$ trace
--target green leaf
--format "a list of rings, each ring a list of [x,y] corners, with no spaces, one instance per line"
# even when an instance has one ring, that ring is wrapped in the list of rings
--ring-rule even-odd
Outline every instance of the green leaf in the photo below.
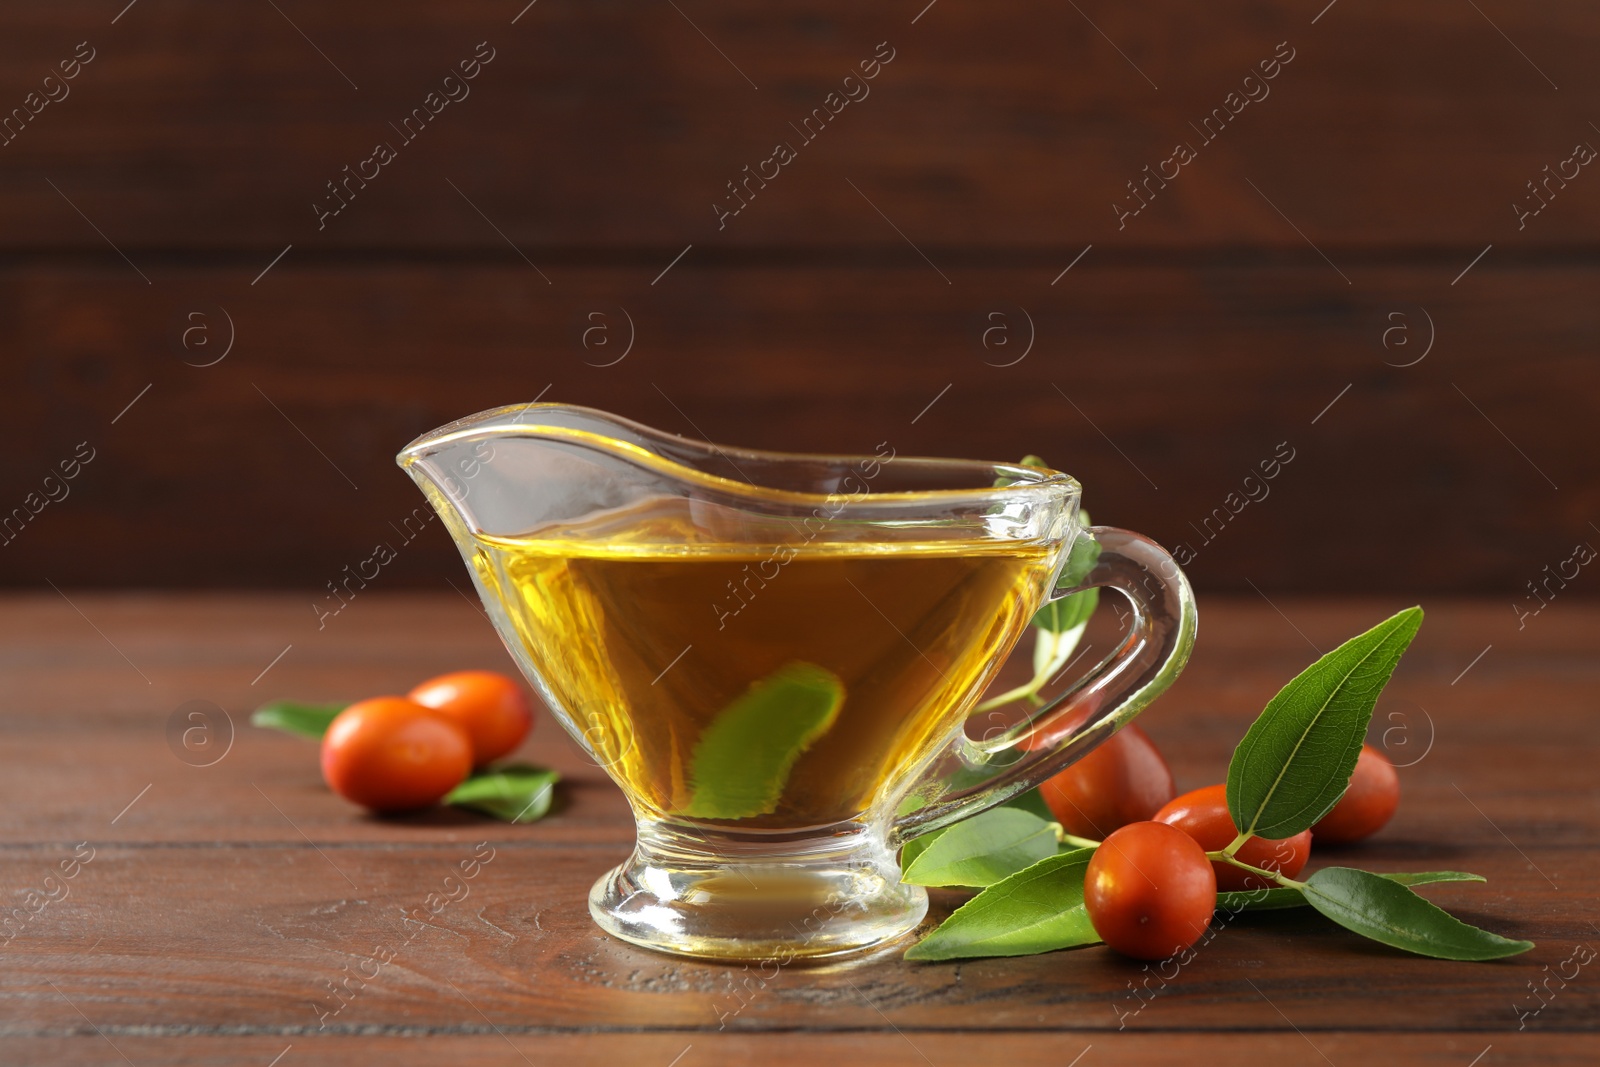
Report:
[[[1474,873],[1455,871],[1433,871],[1429,872],[1382,872],[1380,876],[1401,885],[1410,886],[1440,883],[1465,882],[1483,883],[1487,881],[1485,877]]]
[[[1031,625],[1053,634],[1063,634],[1086,623],[1098,606],[1099,588],[1092,588],[1057,599],[1044,605],[1034,616]]]
[[[1281,840],[1309,828],[1331,809],[1348,786],[1378,696],[1420,626],[1424,614],[1419,606],[1402,611],[1323,656],[1280,690],[1246,733],[1229,762],[1226,797],[1235,826],[1261,837]]]
[[[1098,604],[1099,588],[1091,588],[1047,603],[1033,616],[1032,625],[1053,634],[1062,634],[1087,622]],[[1078,524],[1084,528],[1078,532],[1069,550],[1069,555],[1057,583],[1059,587],[1072,587],[1082,582],[1097,564],[1101,550],[1100,545],[1087,531],[1090,521],[1087,511],[1079,509]]]
[[[1036,816],[1046,822],[1054,822],[1056,818],[1054,813],[1050,811],[1039,790],[1035,788],[1020,794],[1005,802],[1001,807],[1016,809]]]
[[[1027,955],[1098,942],[1100,938],[1090,922],[1083,901],[1085,871],[1094,849],[1080,849],[1051,856],[985,889],[955,911],[940,926],[904,954],[907,960],[935,961],[962,958]]]
[[[1393,947],[1429,957],[1454,960],[1490,960],[1518,954],[1534,947],[1531,941],[1507,939],[1458,920],[1400,883],[1366,871],[1332,866],[1317,871],[1306,881],[1305,896],[1314,908],[1343,927]]]
[[[1036,787],[1026,791],[1003,803],[1002,808],[1019,810],[1035,816],[1048,823],[1055,821],[1055,815],[1050,810]],[[908,869],[921,853],[952,827],[945,827],[912,839],[901,846],[900,861],[902,869]],[[948,793],[990,780],[996,773],[992,770],[963,769],[950,776],[943,787],[943,793]],[[896,814],[904,815],[921,807],[928,801],[924,798],[907,798]]]
[[[1057,852],[1056,828],[1049,822],[1015,808],[1000,806],[959,822],[940,835],[906,867],[902,879],[905,883],[928,886],[989,886]]]
[[[1256,890],[1228,891],[1218,893],[1217,910],[1230,912],[1274,910],[1306,906],[1310,904],[1298,888],[1290,886]],[[1451,882],[1486,882],[1482,876],[1465,872],[1449,871],[1429,872],[1396,872],[1384,873],[1379,876],[1406,886]]]
[[[507,822],[526,823],[540,819],[550,810],[555,786],[562,776],[556,771],[527,764],[510,764],[471,776],[444,798],[444,803],[481,812]]]
[[[255,710],[250,719],[251,724],[258,727],[274,729],[318,739],[322,738],[332,720],[349,704],[341,703],[304,703],[282,700],[267,703]]]
[[[1307,902],[1301,892],[1295,887],[1274,887],[1262,889],[1235,891],[1222,891],[1217,894],[1216,910],[1220,912],[1265,911],[1285,909],[1306,906]]]
[[[833,673],[815,664],[794,661],[759,681],[721,712],[703,732],[693,753],[691,774],[693,793],[682,814],[698,818],[737,819],[774,812],[795,762],[835,721],[845,698],[843,682]]]
[[[902,846],[900,856],[900,864],[903,870],[908,869],[946,830],[933,831],[908,841]]]

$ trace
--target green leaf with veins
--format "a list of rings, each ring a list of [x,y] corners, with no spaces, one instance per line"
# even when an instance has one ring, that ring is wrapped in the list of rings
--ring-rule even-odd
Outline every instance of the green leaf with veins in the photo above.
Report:
[[[944,831],[942,828],[907,841],[901,848],[899,860],[902,870],[910,867],[921,854],[927,850]]]
[[[1508,939],[1462,922],[1403,885],[1373,873],[1350,868],[1332,867],[1316,871],[1305,883],[1304,895],[1311,906],[1338,924],[1371,939],[1414,953],[1441,959],[1474,961],[1496,959],[1521,953],[1535,947],[1532,941]]]
[[[1318,659],[1274,696],[1237,746],[1229,766],[1226,791],[1227,803],[1235,825],[1246,832],[1270,839],[1288,838],[1312,826],[1333,807],[1348,786],[1378,696],[1423,621],[1422,608],[1412,606]]]
[[[1049,809],[1038,789],[1030,789],[1002,803],[998,809],[1018,810],[1033,816],[1046,823],[1053,823],[1056,817]],[[908,869],[920,854],[952,827],[945,827],[912,839],[901,846],[900,861],[902,869]],[[965,770],[950,776],[945,785],[946,793],[987,781],[997,773],[992,770],[981,773]],[[903,804],[896,814],[903,815],[922,807],[926,800]]]
[[[1094,849],[1082,849],[1052,855],[986,888],[951,914],[940,926],[904,954],[907,960],[934,961],[964,958],[1026,955],[1099,942],[1100,938],[1090,923],[1083,901],[1085,871]]]
[[[681,813],[695,818],[738,819],[775,812],[793,766],[803,753],[835,723],[845,698],[844,684],[836,674],[812,663],[792,662],[752,685],[745,693],[728,705],[702,733],[691,758],[692,797]]]
[[[1298,887],[1283,886],[1266,889],[1218,892],[1217,910],[1231,912],[1276,910],[1306,906],[1310,903]],[[1380,877],[1408,886],[1450,882],[1485,882],[1484,876],[1458,871],[1434,871],[1430,872],[1396,872],[1382,873]]]
[[[916,885],[982,887],[991,885],[1058,851],[1055,824],[1016,808],[999,806],[954,824],[941,834],[908,863],[902,876],[902,882]]]
[[[542,818],[551,808],[555,784],[562,778],[557,771],[526,764],[508,764],[471,776],[444,798],[443,803],[475,810],[507,822],[528,823]]]

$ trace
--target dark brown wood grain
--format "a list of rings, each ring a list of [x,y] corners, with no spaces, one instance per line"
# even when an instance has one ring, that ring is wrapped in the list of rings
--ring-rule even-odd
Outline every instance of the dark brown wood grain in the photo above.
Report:
[[[418,505],[389,458],[412,435],[470,411],[539,394],[616,411],[682,433],[753,446],[978,455],[1041,453],[1085,480],[1095,514],[1192,550],[1199,587],[1245,593],[1252,583],[1310,593],[1404,589],[1514,595],[1593,532],[1600,485],[1583,431],[1595,418],[1593,260],[1600,216],[1586,165],[1551,179],[1579,142],[1600,141],[1581,102],[1593,95],[1600,19],[1576,0],[1521,11],[1435,1],[1418,7],[1262,3],[1115,5],[760,5],[362,4],[225,8],[186,1],[108,12],[88,1],[17,9],[0,19],[0,406],[11,435],[0,479],[0,518],[39,508],[44,479],[84,443],[97,464],[0,548],[0,585],[324,587]],[[894,57],[765,186],[744,176],[874,53]],[[383,575],[386,586],[439,588],[459,567],[434,529]],[[1273,493],[1212,535],[1241,480],[1284,440],[1300,457]],[[413,140],[393,128],[477,53],[490,58]],[[1268,93],[1211,134],[1195,130],[1232,92]],[[370,181],[347,178],[380,139],[399,145]],[[1182,138],[1198,153],[1170,179],[1148,178]],[[579,344],[598,320],[611,348]]]
[[[643,269],[551,267],[552,287],[525,265],[381,268],[283,263],[253,288],[246,274],[151,267],[161,286],[153,292],[125,268],[0,271],[14,313],[0,317],[2,345],[19,356],[0,365],[0,395],[35,400],[11,403],[11,458],[0,475],[0,498],[15,508],[85,442],[97,456],[54,502],[0,547],[0,581],[135,586],[291,585],[315,597],[386,541],[399,553],[375,586],[465,585],[462,565],[437,523],[411,541],[400,527],[424,501],[392,459],[412,436],[475,410],[536,397],[600,406],[673,432],[752,447],[872,453],[885,441],[899,453],[1015,458],[1034,452],[1081,478],[1095,520],[1141,530],[1179,552],[1199,589],[1491,591],[1510,600],[1596,533],[1589,523],[1600,511],[1600,455],[1572,432],[1600,417],[1600,371],[1569,339],[1591,330],[1595,269],[1486,262],[1452,287],[1453,262],[1413,267],[1345,264],[1360,284],[1349,288],[1322,262],[1196,261],[1187,267],[1086,260],[1053,287],[1056,265],[949,269],[954,287],[925,265],[788,266],[680,264],[654,286],[655,263]],[[1276,455],[1294,457],[1256,502],[1242,504],[1246,479]],[[1597,587],[1580,576],[1565,595],[1593,595]]]
[[[1580,573],[1541,608],[1528,589],[1600,533],[1597,175],[1565,162],[1600,139],[1597,9],[1581,2],[1378,5],[1295,0],[1067,4],[694,0],[657,5],[470,0],[454,4],[72,0],[0,13],[0,588],[0,668],[0,888],[13,906],[84,842],[95,857],[0,953],[0,1061],[7,1063],[349,1063],[926,1064],[1267,1063],[1590,1064],[1599,1052],[1600,989],[1588,968],[1531,1017],[1532,989],[1578,946],[1598,943],[1594,715],[1600,584]],[[1018,960],[908,966],[893,948],[833,967],[790,967],[752,993],[743,970],[657,956],[605,938],[587,919],[583,894],[632,841],[626,802],[544,714],[524,754],[567,775],[554,816],[524,828],[445,811],[389,821],[363,817],[323,788],[312,743],[248,727],[248,711],[267,697],[354,700],[467,665],[510,670],[453,548],[391,457],[412,436],[472,411],[538,396],[611,410],[672,432],[757,448],[1045,458],[1082,479],[1094,519],[1144,531],[1180,553],[1202,600],[1200,643],[1185,676],[1143,720],[1185,789],[1216,782],[1252,713],[1315,654],[1417,599],[1429,618],[1379,707],[1371,735],[1404,767],[1402,812],[1375,841],[1312,862],[1479,870],[1490,882],[1426,890],[1466,918],[1540,946],[1494,965],[1449,964],[1392,954],[1296,912],[1242,918],[1136,1013],[1147,972],[1098,948]],[[468,899],[422,926],[402,914],[480,841],[496,849]],[[214,766],[179,758],[168,732],[196,700],[232,731]],[[321,594],[382,541],[398,558],[335,617]],[[797,126],[874,53],[889,60],[814,140]],[[396,958],[339,1012],[327,985],[381,946]],[[1237,508],[1244,478],[1284,447],[1294,452],[1267,497]],[[466,89],[413,138],[395,128],[434,91]],[[382,141],[396,154],[365,182],[346,178]],[[749,178],[782,140],[796,151],[773,178]],[[1182,141],[1196,153],[1172,178],[1149,177]],[[464,88],[443,80],[476,53],[488,60]],[[272,595],[140,593],[244,587]],[[1220,136],[1195,128],[1234,103]]]
[[[1174,1062],[1174,1046],[1166,1035],[1137,1034],[1015,1033],[998,1046],[993,1036],[900,1029],[900,1033],[778,1034],[499,1034],[482,1022],[472,1036],[415,1036],[151,1037],[118,1036],[113,1044],[84,1027],[89,1038],[0,1038],[0,1046],[19,1064],[56,1064],[71,1056],[103,1056],[106,1063],[120,1063],[119,1050],[135,1063],[158,1062],[183,1067],[259,1067],[284,1053],[284,1063],[342,1065],[363,1057],[395,1065],[431,1065],[443,1060],[466,1067],[551,1062],[693,1067],[708,1064],[749,1067],[863,1060],[884,1067],[922,1067],[992,1061],[998,1055],[1018,1067],[1058,1067],[1085,1053],[1135,1067],[1160,1067]],[[1302,1065],[1391,1062],[1428,1067],[1455,1067],[1488,1050],[1484,1063],[1585,1067],[1594,1061],[1594,1040],[1541,1034],[1521,1034],[1515,1042],[1495,1042],[1447,1032],[1375,1035],[1350,1032],[1290,1034],[1203,1034],[1187,1036],[1179,1057],[1203,1063],[1256,1062]]]
[[[1246,245],[1304,248],[1285,216],[1326,247],[1448,245],[1474,253],[1488,241],[1583,247],[1600,237],[1600,204],[1587,173],[1552,191],[1553,206],[1521,231],[1512,204],[1583,141],[1599,141],[1583,103],[1596,95],[1600,17],[1580,0],[1478,11],[1471,4],[1343,5],[1323,15],[1301,0],[1207,4],[943,4],[915,19],[925,3],[812,2],[775,12],[759,3],[537,5],[512,26],[517,3],[223,6],[192,0],[129,12],[113,26],[102,2],[38,6],[8,14],[0,45],[0,107],[13,108],[86,39],[97,57],[4,148],[0,243],[12,249],[104,246],[46,178],[127,249],[356,248],[496,248],[500,240],[462,195],[531,252],[555,247],[680,249],[688,242],[750,247],[901,244],[874,206],[924,246]],[[482,41],[496,57],[408,143],[396,128]],[[782,140],[799,154],[721,230],[713,206]],[[883,43],[893,59],[808,143],[796,128]],[[312,205],[383,142],[398,154],[321,229]],[[1184,142],[1199,153],[1124,227],[1112,206]],[[1208,144],[1199,130],[1217,108],[1240,110]],[[1244,83],[1275,55],[1294,57],[1268,82]]]
[[[895,1062],[957,1063],[1000,1053],[1019,1063],[1067,1062],[1088,1046],[1138,1064],[1183,1055],[1463,1063],[1492,1045],[1494,1062],[1575,1063],[1592,1054],[1599,996],[1585,972],[1518,1030],[1531,982],[1595,937],[1584,888],[1597,876],[1591,711],[1600,610],[1558,603],[1517,630],[1510,612],[1491,602],[1427,602],[1428,620],[1378,709],[1372,737],[1403,764],[1404,805],[1393,823],[1366,847],[1318,853],[1313,863],[1358,863],[1382,870],[1456,868],[1487,874],[1488,885],[1439,886],[1428,894],[1470,920],[1540,943],[1530,954],[1494,964],[1454,964],[1408,957],[1360,941],[1302,912],[1240,917],[1144,1006],[1130,989],[1148,974],[1098,948],[1020,959],[909,966],[894,947],[842,965],[785,968],[763,988],[744,989],[741,969],[653,955],[610,940],[590,924],[583,901],[589,882],[627,853],[630,822],[616,790],[543,719],[524,756],[561,766],[570,776],[557,814],[524,828],[443,813],[396,821],[364,818],[319,785],[312,743],[244,726],[248,707],[270,695],[332,700],[406,688],[421,675],[461,665],[507,666],[487,622],[458,596],[370,596],[317,632],[294,598],[109,596],[71,592],[11,598],[0,605],[0,635],[8,681],[0,709],[7,774],[0,782],[0,882],[15,899],[86,842],[94,851],[69,890],[12,938],[0,980],[0,1043],[9,1062],[107,1062],[112,1042],[134,1062],[266,1062],[287,1047],[310,1060],[446,1049],[464,1061],[667,1062],[690,1046],[683,1063],[813,1063],[847,1051]],[[1205,599],[1197,653],[1176,688],[1141,720],[1169,757],[1182,789],[1220,779],[1232,744],[1264,700],[1314,655],[1398,606],[1395,602]],[[190,766],[170,750],[164,731],[174,708],[209,699],[236,724],[233,746],[214,766]],[[406,913],[483,841],[494,851],[463,899],[421,924]],[[393,960],[341,1005],[326,986],[381,949]],[[940,893],[935,918],[961,899]]]

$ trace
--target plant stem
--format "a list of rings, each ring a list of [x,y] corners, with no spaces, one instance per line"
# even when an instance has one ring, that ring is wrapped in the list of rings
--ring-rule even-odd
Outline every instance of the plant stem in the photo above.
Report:
[[[1083,837],[1078,837],[1077,833],[1067,833],[1067,828],[1057,822],[1051,822],[1050,829],[1056,831],[1056,844],[1061,845],[1071,845],[1075,848],[1098,848],[1102,845],[1102,841],[1097,841],[1093,838]]]
[[[1073,848],[1098,848],[1102,845],[1102,841],[1097,841],[1089,837],[1078,837],[1077,833],[1067,833],[1067,828],[1057,822],[1051,822],[1050,829],[1056,831],[1056,844],[1061,845],[1069,845]]]
[[[1241,869],[1261,876],[1271,882],[1281,886],[1300,889],[1304,889],[1306,883],[1285,876],[1278,872],[1253,866],[1240,861],[1225,849],[1206,853],[1208,859],[1219,862],[1224,862]]]
[[[1227,846],[1222,850],[1223,854],[1227,859],[1231,860],[1241,847],[1255,835],[1248,832],[1242,832]]]
[[[1052,822],[1047,825],[1053,830],[1059,844],[1068,844],[1078,848],[1096,848],[1102,845],[1101,841],[1081,837],[1068,833],[1059,822]]]
[[[1021,700],[1028,700],[1036,706],[1042,704],[1038,694],[1054,675],[1066,665],[1075,649],[1077,640],[1061,641],[1060,636],[1041,629],[1036,640],[1058,642],[1049,661],[1026,683],[982,702],[974,709],[974,713],[985,712]]]
[[[1025,684],[1007,691],[981,703],[974,709],[974,713],[989,711],[1023,699],[1033,699],[1047,678],[1036,677]]]

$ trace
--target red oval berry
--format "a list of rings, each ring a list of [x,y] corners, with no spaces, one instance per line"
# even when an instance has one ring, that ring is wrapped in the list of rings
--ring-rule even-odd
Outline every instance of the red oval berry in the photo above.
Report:
[[[1148,820],[1177,794],[1170,769],[1156,746],[1138,726],[1129,724],[1077,762],[1043,783],[1040,794],[1056,819],[1069,834],[1100,840],[1129,823]]]
[[[1225,848],[1239,836],[1226,803],[1226,785],[1218,784],[1187,793],[1166,804],[1155,816],[1155,821],[1176,827],[1196,841],[1203,851],[1214,852]],[[1290,878],[1296,877],[1309,859],[1312,831],[1303,831],[1287,839],[1251,838],[1235,853],[1240,862],[1262,869],[1276,871]],[[1268,887],[1261,877],[1226,863],[1214,862],[1217,885],[1220,891],[1235,891]]]
[[[1152,960],[1165,959],[1193,945],[1205,931],[1216,906],[1217,884],[1211,866],[1199,844],[1178,828],[1155,822],[1136,822],[1115,831],[1099,846],[1086,869],[1084,893],[1086,909],[1096,932],[1114,950],[1136,958]]]
[[[1350,843],[1365,838],[1383,827],[1397,810],[1400,790],[1399,777],[1394,767],[1384,754],[1369,745],[1363,745],[1347,791],[1327,814],[1311,830],[1319,842],[1338,844]]]
[[[523,689],[512,679],[500,673],[482,670],[466,670],[438,676],[416,686],[408,695],[408,699],[436,710],[462,727],[472,741],[475,766],[483,766],[515,750],[523,741],[533,725],[532,707]]]
[[[401,697],[378,697],[352,704],[335,717],[324,735],[321,751],[321,770],[330,788],[346,798],[379,813],[417,810],[437,802],[465,779],[472,768],[472,751],[470,737],[456,724],[433,710]]]

